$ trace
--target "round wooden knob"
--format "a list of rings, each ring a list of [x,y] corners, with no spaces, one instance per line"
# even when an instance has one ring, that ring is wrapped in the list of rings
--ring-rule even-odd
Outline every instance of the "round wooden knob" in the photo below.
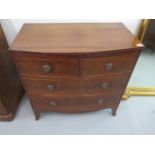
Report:
[[[107,63],[106,66],[106,70],[111,70],[113,67],[113,63]]]

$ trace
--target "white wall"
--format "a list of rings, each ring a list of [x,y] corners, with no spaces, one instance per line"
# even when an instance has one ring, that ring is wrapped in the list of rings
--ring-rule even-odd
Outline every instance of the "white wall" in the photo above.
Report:
[[[108,20],[107,19],[105,20],[75,20],[71,19],[67,20],[60,20],[44,19],[4,19],[0,21],[2,22],[1,23],[7,38],[9,45],[11,45],[11,44],[15,38],[23,24],[26,23],[59,23],[64,22],[62,23],[69,22],[120,22],[124,23],[129,30],[134,34],[137,35],[137,33],[139,26],[141,22],[141,20],[140,19],[130,20],[118,20],[120,19]]]

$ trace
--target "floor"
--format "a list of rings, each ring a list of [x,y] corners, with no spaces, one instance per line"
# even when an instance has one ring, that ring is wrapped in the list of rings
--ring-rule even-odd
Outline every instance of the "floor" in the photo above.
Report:
[[[61,134],[155,134],[155,97],[131,97],[125,101],[121,101],[120,105],[117,111],[117,116],[115,117],[111,116],[111,109],[102,110],[94,112],[81,114],[73,114],[51,113],[43,113],[39,121],[35,121],[34,117],[28,98],[24,95],[15,120],[11,122],[0,122],[0,134]],[[151,53],[150,49],[145,49],[142,53],[129,83],[129,86],[155,86],[155,52]]]

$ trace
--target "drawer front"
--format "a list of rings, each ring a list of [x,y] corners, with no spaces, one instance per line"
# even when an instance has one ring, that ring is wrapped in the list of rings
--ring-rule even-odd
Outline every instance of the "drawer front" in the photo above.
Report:
[[[126,73],[122,74],[113,76],[108,76],[92,78],[75,78],[57,79],[51,79],[39,78],[35,78],[23,77],[24,81],[25,84],[29,92],[34,93],[44,93],[49,94],[60,93],[65,94],[63,93],[68,93],[72,94],[74,93],[91,92],[95,92],[99,91],[101,92],[114,91],[118,92],[120,91],[125,87],[130,75],[130,73]]]
[[[37,110],[45,110],[62,111],[68,109],[73,109],[78,111],[78,109],[85,108],[103,107],[108,106],[115,104],[113,103],[118,104],[119,98],[119,96],[115,94],[110,93],[106,94],[100,93],[98,94],[88,94],[77,96],[70,96],[68,95],[64,96],[60,95],[50,96],[45,95],[47,96],[38,95],[38,96],[30,94],[30,99],[34,109]]]
[[[30,57],[32,56],[16,56],[15,59],[16,59],[16,63],[18,67],[19,68],[22,75],[32,75],[48,77],[72,77],[77,75],[77,60],[74,58],[60,58],[52,56],[44,57],[41,58],[40,56]]]
[[[125,72],[132,71],[134,67],[137,60],[138,54],[129,54],[131,55],[114,56],[105,57],[97,58],[84,58],[80,60],[81,76],[94,76],[106,74],[111,74]]]

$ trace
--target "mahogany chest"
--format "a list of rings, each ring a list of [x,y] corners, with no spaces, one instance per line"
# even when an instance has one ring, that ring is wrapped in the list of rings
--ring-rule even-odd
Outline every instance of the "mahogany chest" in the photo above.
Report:
[[[112,108],[112,114],[115,115],[116,111],[136,63],[142,47],[137,38],[121,23],[83,23],[81,24],[25,24],[22,28],[10,49],[14,58],[15,63],[34,112],[36,120],[38,120],[41,112],[51,111],[75,113],[92,111],[107,108]]]

